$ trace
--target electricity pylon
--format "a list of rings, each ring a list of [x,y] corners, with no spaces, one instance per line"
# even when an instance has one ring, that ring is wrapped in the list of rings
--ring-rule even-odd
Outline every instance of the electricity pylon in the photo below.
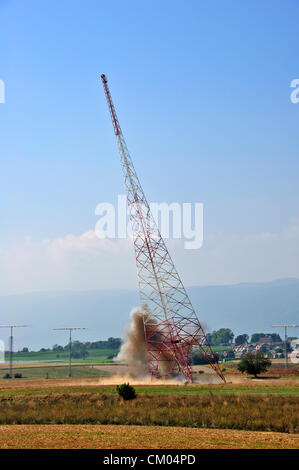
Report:
[[[295,328],[299,327],[299,325],[291,324],[283,324],[279,325],[272,325],[273,328],[284,328],[285,334],[285,369],[289,368],[288,367],[288,360],[287,343],[287,328],[293,327]]]
[[[148,313],[143,319],[149,371],[152,375],[157,377],[182,374],[188,381],[192,381],[191,362],[191,352],[195,349],[200,350],[219,377],[225,382],[225,379],[220,369],[216,358],[210,346],[162,237],[154,219],[137,175],[122,133],[110,93],[106,76],[102,74],[101,76],[116,138],[127,192],[127,198],[132,228],[141,302],[147,306]]]
[[[69,337],[69,359],[68,376],[71,377],[72,375],[71,367],[72,361],[71,363],[72,351],[72,331],[75,330],[86,330],[86,328],[77,328],[72,327],[70,328],[54,328],[53,330],[57,331],[58,330],[65,330],[69,331],[70,336]]]
[[[13,366],[13,329],[15,328],[24,327],[28,327],[28,325],[7,325],[3,326],[0,326],[0,328],[9,328],[11,333],[10,336],[10,349],[9,372],[9,376],[11,380],[13,377],[13,372],[12,374]]]

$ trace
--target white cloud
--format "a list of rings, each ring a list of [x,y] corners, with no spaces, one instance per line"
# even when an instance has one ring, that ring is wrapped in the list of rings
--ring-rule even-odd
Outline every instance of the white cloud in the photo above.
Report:
[[[55,289],[70,289],[74,290],[95,289],[104,289],[118,287],[132,287],[136,281],[135,265],[131,243],[126,240],[101,240],[97,238],[94,232],[90,231],[78,236],[70,234],[64,237],[40,242],[32,242],[28,236],[24,243],[11,246],[7,249],[0,251],[0,271],[1,291],[2,295],[22,292]]]
[[[137,288],[136,268],[132,240],[109,240],[98,239],[92,230],[77,236],[70,234],[57,239],[34,242],[28,237],[24,242],[0,251],[0,278],[2,295],[32,291],[55,289],[87,290],[92,289]],[[299,277],[299,217],[293,217],[287,227],[276,233],[267,232],[243,236],[232,236],[224,238],[213,235],[208,236],[200,250],[183,250],[183,241],[168,241],[169,249],[184,283],[190,285],[229,284],[241,282],[265,281],[286,277]]]

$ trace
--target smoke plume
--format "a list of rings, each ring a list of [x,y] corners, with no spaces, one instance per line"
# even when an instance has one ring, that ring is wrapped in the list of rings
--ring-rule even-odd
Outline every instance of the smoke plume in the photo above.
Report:
[[[128,364],[129,374],[133,377],[144,377],[149,375],[147,353],[145,339],[145,333],[147,321],[150,320],[151,327],[156,324],[156,321],[152,318],[149,310],[145,306],[132,310],[130,317],[130,323],[125,332],[124,341],[116,360],[124,362]],[[163,351],[159,358],[159,371],[162,377],[168,376],[174,368],[175,364],[171,359],[171,352]],[[157,328],[154,334],[151,334],[151,340],[158,343],[162,341],[163,337]],[[153,350],[153,345],[151,347]]]
[[[145,308],[141,307],[132,311],[130,315],[130,323],[125,332],[124,338],[124,342],[118,355],[115,360],[124,362],[128,364],[129,374],[134,377],[140,377],[148,375],[147,358],[147,354],[145,340],[144,325],[144,321],[150,314]]]

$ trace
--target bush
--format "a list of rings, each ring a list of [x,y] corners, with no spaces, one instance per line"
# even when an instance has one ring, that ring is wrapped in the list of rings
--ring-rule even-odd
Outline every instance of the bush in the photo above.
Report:
[[[226,359],[230,360],[231,359],[235,359],[235,354],[233,350],[230,350],[227,352]]]
[[[209,362],[204,354],[200,351],[193,351],[192,354],[191,359],[192,365],[204,365],[209,364]],[[219,354],[216,352],[214,352],[214,356],[217,363],[219,360]],[[210,356],[211,362],[213,362],[213,360]]]
[[[259,352],[255,355],[251,353],[246,354],[240,362],[237,369],[243,373],[245,372],[251,375],[254,375],[255,377],[262,372],[266,372],[267,370],[271,365],[271,361],[267,358],[265,358],[264,354]]]
[[[2,377],[5,379],[9,379],[10,377],[10,375],[11,374],[7,373]]]
[[[84,349],[79,349],[72,351],[71,356],[72,358],[77,359],[85,359],[89,354],[87,350],[83,348]]]
[[[125,400],[131,400],[136,398],[136,393],[134,388],[128,383],[124,383],[116,388],[117,392],[121,398],[122,397]]]
[[[113,358],[117,357],[117,354],[114,354],[107,356],[107,359],[110,360],[115,359]]]
[[[195,365],[203,365],[208,364],[208,362],[203,353],[199,351],[194,351],[192,354],[192,364]]]

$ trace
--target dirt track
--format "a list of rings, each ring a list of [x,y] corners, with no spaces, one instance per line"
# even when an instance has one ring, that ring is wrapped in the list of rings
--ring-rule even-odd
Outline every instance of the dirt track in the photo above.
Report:
[[[36,379],[5,381],[1,381],[0,390],[42,389],[60,388],[63,387],[82,387],[115,386],[124,381],[128,381],[133,385],[163,386],[164,385],[179,385],[183,386],[183,382],[171,381],[163,381],[153,382],[149,380],[135,380],[127,376],[120,376],[116,376],[105,378],[76,378],[54,379]],[[250,377],[234,376],[226,376],[227,384],[253,387],[258,386],[269,386],[273,385],[280,386],[293,386],[297,385],[299,381],[299,377],[287,378],[273,378],[269,377],[254,379]],[[192,384],[188,384],[189,387],[202,385],[203,386],[210,385],[216,388],[221,387],[221,388],[226,386],[220,383],[216,378],[217,382],[207,380],[201,377]]]

